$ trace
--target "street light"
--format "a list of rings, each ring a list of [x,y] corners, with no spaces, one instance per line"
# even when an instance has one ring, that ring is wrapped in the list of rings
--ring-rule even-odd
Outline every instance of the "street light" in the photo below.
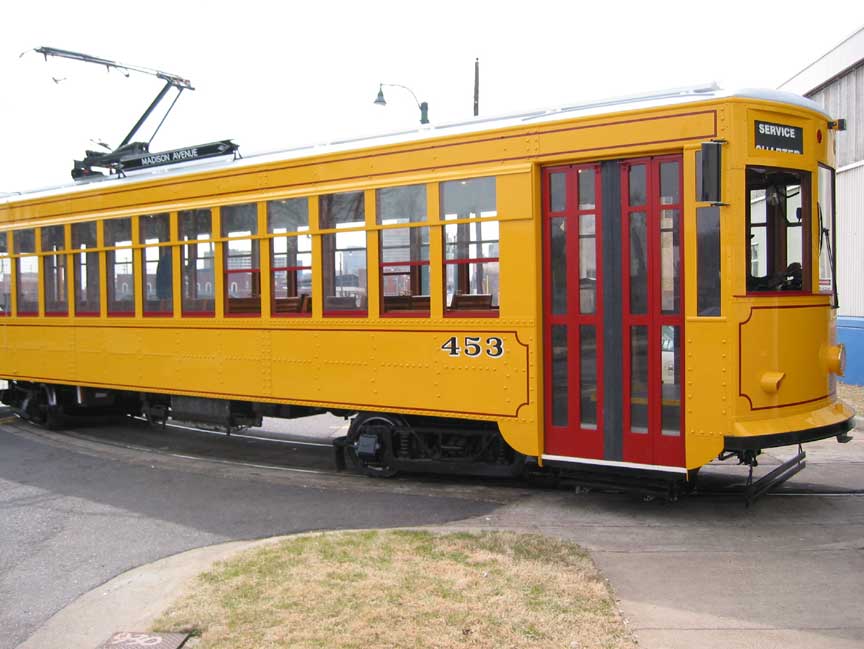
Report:
[[[394,87],[405,89],[411,94],[420,110],[420,124],[429,124],[428,113],[428,103],[419,101],[415,93],[409,87],[399,84],[387,84],[381,83],[379,86],[379,91],[374,103],[381,106],[386,106],[386,101],[383,94],[383,86]]]

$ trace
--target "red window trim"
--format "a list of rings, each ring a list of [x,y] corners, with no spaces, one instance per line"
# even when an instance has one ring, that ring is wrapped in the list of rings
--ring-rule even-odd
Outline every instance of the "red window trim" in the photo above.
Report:
[[[325,310],[322,314],[326,317],[368,317],[368,310],[347,310],[343,311],[335,310]]]
[[[143,317],[173,317],[174,314],[173,311],[143,311],[142,313]]]
[[[313,268],[310,266],[287,266],[283,267],[271,267],[271,272],[284,271],[311,270]]]
[[[471,311],[453,310],[448,307],[445,307],[444,316],[446,318],[498,318],[500,309],[495,309]]]
[[[212,311],[191,311],[193,312],[181,311],[182,317],[215,317],[215,310]]]
[[[107,314],[110,317],[135,317],[135,311],[113,311],[109,310]]]
[[[395,262],[391,261],[385,262],[380,262],[379,265],[382,268],[389,266],[408,266],[412,267],[421,266],[429,266],[430,264],[429,260],[422,260],[420,261],[413,261]]]
[[[500,262],[498,257],[490,258],[467,258],[447,259],[443,260],[445,265],[452,264],[460,264],[492,262]]]
[[[19,311],[17,314],[18,317],[38,317],[38,311],[33,312],[27,311],[23,312]]]
[[[409,311],[405,310],[403,311],[386,311],[380,313],[380,317],[385,318],[429,318],[431,313],[429,310],[421,311]]]
[[[312,316],[311,312],[276,313],[271,306],[271,312],[270,317],[275,318],[308,318]]]
[[[74,314],[77,317],[100,317],[101,313],[100,312],[84,311],[80,311],[80,312],[76,310]]]

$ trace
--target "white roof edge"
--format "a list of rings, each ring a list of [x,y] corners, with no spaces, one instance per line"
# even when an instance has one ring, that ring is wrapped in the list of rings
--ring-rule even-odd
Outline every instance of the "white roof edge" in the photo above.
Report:
[[[712,82],[698,85],[608,99],[603,99],[565,106],[491,117],[478,117],[453,123],[423,126],[415,130],[387,133],[247,155],[235,160],[229,157],[158,167],[129,173],[125,178],[110,176],[93,180],[0,195],[0,205],[23,199],[89,191],[101,186],[133,185],[164,177],[173,177],[206,172],[222,168],[241,168],[263,163],[293,160],[308,156],[331,153],[387,144],[396,144],[461,134],[476,133],[514,126],[533,125],[607,113],[666,106],[680,105],[708,100],[737,97],[786,103],[814,111],[827,116],[823,107],[810,100],[793,93],[769,89],[745,89],[725,92]]]
[[[786,81],[777,88],[803,95],[813,91],[840,74],[864,60],[864,25],[855,32],[846,38],[830,50]]]

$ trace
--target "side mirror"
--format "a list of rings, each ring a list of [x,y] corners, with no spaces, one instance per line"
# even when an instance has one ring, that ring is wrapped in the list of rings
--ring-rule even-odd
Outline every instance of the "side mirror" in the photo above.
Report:
[[[721,175],[721,152],[722,142],[704,142],[701,146],[701,178],[702,182],[701,187],[701,194],[698,200],[715,204],[722,202],[721,189],[722,180]]]

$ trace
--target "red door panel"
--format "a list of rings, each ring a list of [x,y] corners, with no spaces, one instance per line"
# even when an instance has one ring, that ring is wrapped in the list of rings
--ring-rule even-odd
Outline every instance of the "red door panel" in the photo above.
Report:
[[[547,430],[545,448],[548,454],[593,458],[603,458],[602,301],[601,253],[599,221],[602,217],[600,174],[599,165],[579,165],[545,169],[543,175],[543,229],[545,246],[544,269],[546,404]]]

